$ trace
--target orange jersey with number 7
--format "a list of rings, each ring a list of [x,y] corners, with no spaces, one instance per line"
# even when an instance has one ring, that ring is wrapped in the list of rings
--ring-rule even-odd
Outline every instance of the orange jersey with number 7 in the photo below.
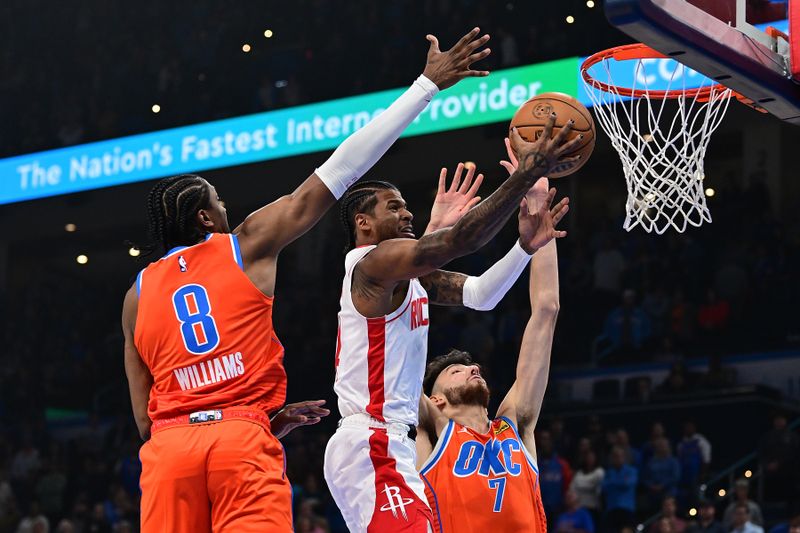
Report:
[[[286,377],[283,365],[284,350],[273,329],[272,322],[273,298],[263,294],[245,274],[236,235],[214,233],[207,236],[206,240],[193,246],[175,248],[139,273],[136,283],[139,299],[134,338],[135,345],[153,377],[147,413],[153,421],[202,410],[244,406],[256,408],[268,413],[281,407],[285,401]]]
[[[539,488],[538,471],[535,462],[526,449],[513,423],[504,416],[491,421],[489,432],[484,434],[450,420],[440,436],[429,459],[420,471],[426,486],[426,491],[433,513],[437,533],[446,533],[468,531],[513,531],[517,533],[546,533],[547,525]]]

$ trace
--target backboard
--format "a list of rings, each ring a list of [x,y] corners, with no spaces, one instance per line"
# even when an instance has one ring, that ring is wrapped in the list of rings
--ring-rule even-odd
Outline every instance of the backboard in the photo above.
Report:
[[[800,0],[779,1],[761,0],[605,0],[606,16],[612,24],[635,39],[747,97],[760,107],[786,122],[800,125]],[[783,31],[764,31],[769,24]]]

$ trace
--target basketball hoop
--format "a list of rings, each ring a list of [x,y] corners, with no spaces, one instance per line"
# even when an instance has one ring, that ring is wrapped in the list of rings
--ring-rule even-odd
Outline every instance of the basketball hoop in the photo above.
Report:
[[[581,73],[585,88],[593,103],[598,122],[609,137],[622,162],[628,191],[624,229],[629,231],[638,225],[648,232],[662,234],[670,227],[682,233],[689,224],[697,227],[711,220],[704,188],[704,159],[711,135],[721,123],[732,96],[746,103],[751,102],[729,89],[706,78],[671,58],[643,44],[633,44],[613,48],[594,54],[582,63]],[[624,73],[633,75],[628,87],[615,84],[612,73],[619,77]],[[664,104],[669,100],[677,102],[678,112],[671,117]],[[637,61],[632,69],[612,68],[616,62]],[[688,78],[703,78],[699,87],[687,86]]]

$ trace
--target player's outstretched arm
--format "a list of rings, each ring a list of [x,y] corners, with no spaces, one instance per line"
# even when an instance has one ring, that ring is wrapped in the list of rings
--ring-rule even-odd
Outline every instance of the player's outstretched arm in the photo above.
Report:
[[[555,118],[554,114],[549,120],[542,136],[532,143],[525,142],[514,129],[512,133],[512,143],[520,161],[519,168],[491,195],[464,215],[453,227],[440,230],[424,236],[418,240],[406,239],[393,239],[382,242],[358,264],[356,272],[374,283],[392,284],[399,281],[427,275],[454,259],[476,251],[496,235],[520,203],[525,194],[537,179],[545,174],[558,163],[574,161],[572,157],[561,157],[579,142],[580,136],[565,143],[571,124],[564,127],[555,138],[550,139]],[[539,248],[554,238],[564,237],[567,232],[555,230],[555,226],[565,214],[568,201],[566,197],[550,209],[555,192],[552,188],[540,209],[533,213],[531,220],[535,225],[534,238],[528,243],[531,250]]]
[[[235,232],[239,235],[241,249],[245,261],[275,256],[284,247],[308,231],[344,193],[350,185],[362,176],[377,162],[411,122],[422,112],[436,93],[453,85],[463,78],[489,75],[486,71],[471,70],[471,65],[489,55],[489,48],[478,51],[489,39],[488,34],[478,38],[479,28],[474,28],[446,52],[440,51],[436,37],[427,35],[430,45],[424,71],[414,84],[387,109],[360,130],[354,133],[340,145],[327,161],[322,165],[293,192],[251,214]]]
[[[531,264],[529,291],[532,311],[523,336],[516,371],[516,381],[502,402],[498,411],[498,416],[506,416],[516,422],[526,447],[531,453],[535,453],[533,434],[540,412],[548,380],[551,352],[555,328],[559,307],[559,285],[556,243],[552,241],[542,248],[535,254]],[[542,183],[541,189],[531,191],[527,199],[530,205],[540,201],[542,190],[546,190],[548,184]]]
[[[319,423],[321,419],[329,415],[330,411],[323,407],[325,400],[311,400],[295,403],[287,404],[270,419],[271,431],[276,438],[281,439],[298,427],[312,425]]]
[[[142,359],[134,343],[134,333],[138,302],[135,286],[127,292],[123,305],[122,324],[124,336],[124,364],[129,386],[129,390],[135,422],[141,438],[147,441],[150,437],[150,430],[152,422],[147,413],[147,409],[151,387],[153,383],[152,375]]]
[[[423,392],[420,396],[418,415],[417,435],[416,440],[417,462],[417,470],[420,470],[431,454],[439,436],[446,426],[449,420],[431,401],[427,395]]]

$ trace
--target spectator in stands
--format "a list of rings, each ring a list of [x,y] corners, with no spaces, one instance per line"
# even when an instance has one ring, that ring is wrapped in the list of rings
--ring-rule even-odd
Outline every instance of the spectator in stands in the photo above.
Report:
[[[685,366],[682,362],[677,362],[672,365],[669,374],[663,383],[658,387],[657,392],[663,395],[687,394],[691,389],[690,378]]]
[[[773,501],[779,501],[791,498],[797,489],[798,463],[800,463],[800,440],[796,434],[787,428],[787,415],[778,412],[773,418],[773,428],[762,437],[759,447],[759,459],[764,470],[765,497]]]
[[[744,478],[740,478],[735,482],[733,490],[733,498],[731,502],[727,507],[723,515],[723,524],[728,531],[733,527],[736,508],[739,504],[747,507],[750,522],[758,526],[764,526],[763,516],[759,505],[755,502],[749,499],[749,484],[748,480]]]
[[[641,446],[641,460],[643,465],[647,463],[654,456],[655,443],[661,439],[666,437],[666,432],[663,423],[657,421],[652,424],[649,439]]]
[[[34,499],[30,504],[28,513],[26,515],[22,520],[17,528],[16,533],[48,533],[50,528],[48,518],[41,513],[40,504]]]
[[[556,453],[563,457],[570,457],[573,450],[573,442],[571,437],[572,436],[565,432],[563,419],[559,417],[554,417],[549,424],[549,429],[553,443],[553,446]]]
[[[655,441],[654,446],[654,455],[644,466],[642,472],[642,481],[648,498],[654,508],[668,496],[674,497],[677,493],[677,489],[680,476],[680,464],[672,455],[670,444],[664,437]]]
[[[638,475],[635,468],[625,463],[624,451],[618,447],[612,449],[610,466],[605,472],[602,485],[606,511],[605,520],[606,528],[611,531],[619,531],[623,528],[633,526],[636,509],[636,488],[638,480]]]
[[[697,488],[702,480],[706,479],[711,459],[711,445],[705,436],[697,432],[695,421],[688,421],[684,423],[683,438],[678,444],[677,455],[681,470],[680,481],[680,491],[687,496],[688,501],[692,501],[697,493]]]
[[[616,431],[615,439],[616,445],[620,447],[624,452],[625,458],[625,462],[630,465],[634,466],[637,470],[641,468],[641,452],[630,444],[630,440],[628,432],[624,429],[621,428]]]
[[[800,513],[799,515],[794,516],[787,522],[780,523],[769,530],[769,533],[800,533]]]
[[[594,533],[595,529],[593,518],[587,509],[580,505],[577,494],[572,490],[568,490],[564,499],[564,512],[557,518],[555,530],[561,533]]]
[[[685,297],[684,290],[678,289],[673,296],[672,301],[672,306],[670,312],[670,330],[672,335],[680,345],[689,342],[694,338],[695,312],[693,305]]]
[[[636,304],[636,293],[629,289],[624,291],[621,305],[611,311],[605,321],[603,333],[609,340],[613,350],[624,356],[628,356],[638,353],[651,335],[652,329],[650,319],[643,309]]]
[[[5,531],[11,529],[12,524],[16,523],[17,517],[16,501],[12,487],[8,479],[6,471],[2,468],[2,464],[0,461],[0,531]]]
[[[570,484],[572,477],[572,472],[568,462],[559,456],[553,448],[552,437],[549,431],[542,431],[536,441],[542,501],[547,515],[555,517],[561,511],[565,494]]]
[[[697,319],[699,328],[707,335],[717,335],[724,331],[727,327],[730,315],[730,304],[724,299],[718,297],[714,289],[708,288],[706,295],[706,299],[704,303],[699,306]]]
[[[611,238],[607,235],[603,237],[600,250],[596,253],[593,264],[594,278],[594,291],[601,297],[612,301],[617,297],[622,287],[622,276],[625,271],[626,263],[624,256],[614,244]]]
[[[720,522],[715,518],[716,509],[713,503],[710,500],[704,499],[699,502],[699,516],[698,520],[689,526],[686,533],[725,533],[726,531]]]
[[[714,354],[709,357],[709,364],[708,371],[704,377],[702,382],[705,389],[720,389],[730,387],[736,385],[736,369],[722,366],[722,360],[719,354]]]
[[[677,500],[672,496],[666,496],[661,503],[661,510],[658,523],[657,521],[651,527],[649,533],[656,533],[660,530],[658,524],[665,520],[669,522],[671,531],[675,533],[683,533],[687,527],[686,521],[677,516]]]
[[[737,503],[733,515],[733,528],[731,529],[731,533],[764,533],[763,528],[750,522],[750,514],[748,505],[741,503]]]
[[[570,486],[570,490],[575,492],[578,500],[578,505],[587,509],[592,514],[595,521],[599,518],[599,514],[601,507],[601,501],[600,499],[605,471],[598,463],[596,453],[590,449],[583,454],[580,463],[580,468],[575,472]]]
[[[675,533],[674,527],[672,522],[667,518],[662,517],[656,520],[652,525],[648,533]]]

